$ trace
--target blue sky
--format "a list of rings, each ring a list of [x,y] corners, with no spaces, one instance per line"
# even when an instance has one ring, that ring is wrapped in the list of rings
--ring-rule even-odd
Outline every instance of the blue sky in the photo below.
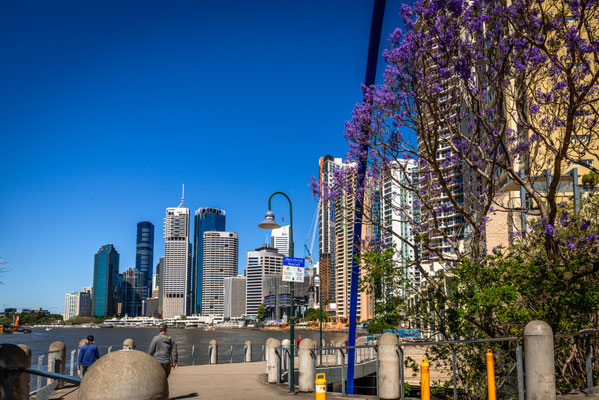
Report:
[[[65,293],[93,284],[93,255],[104,244],[113,243],[121,256],[120,271],[134,266],[136,222],[148,220],[156,225],[155,264],[165,251],[161,228],[166,207],[178,206],[183,182],[186,190],[185,205],[193,211],[202,205],[226,209],[227,229],[240,233],[240,273],[245,265],[245,251],[262,245],[268,232],[256,227],[265,214],[269,194],[280,189],[290,195],[294,203],[296,256],[301,256],[316,205],[307,186],[311,176],[317,174],[318,158],[329,153],[339,158],[345,154],[344,124],[361,95],[359,85],[364,80],[372,1],[124,1],[56,1],[7,2],[0,17],[1,52],[0,77],[0,114],[2,161],[0,172],[0,258],[10,261],[15,268],[0,277],[0,307],[43,307],[62,313]],[[399,23],[400,0],[388,0],[382,43]],[[288,219],[288,206],[282,197],[273,201],[273,212]]]

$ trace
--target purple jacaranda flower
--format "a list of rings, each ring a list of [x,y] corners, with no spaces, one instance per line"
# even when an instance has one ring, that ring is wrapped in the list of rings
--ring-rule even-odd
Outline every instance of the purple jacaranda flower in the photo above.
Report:
[[[555,234],[555,228],[550,224],[546,224],[544,228],[544,233],[550,235],[554,236]]]

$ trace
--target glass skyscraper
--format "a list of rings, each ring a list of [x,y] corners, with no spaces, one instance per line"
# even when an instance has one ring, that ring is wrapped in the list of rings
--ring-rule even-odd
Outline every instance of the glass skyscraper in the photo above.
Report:
[[[123,272],[121,284],[122,300],[121,316],[127,315],[130,317],[142,316],[142,300],[146,300],[143,297],[146,287],[144,274],[136,268],[131,268]]]
[[[135,268],[143,274],[144,280],[144,290],[142,294],[143,300],[151,296],[151,286],[152,280],[153,258],[154,236],[154,225],[148,221],[142,221],[137,224],[136,256],[136,261]]]
[[[193,312],[198,314],[202,312],[202,292],[203,270],[203,243],[204,233],[210,231],[222,232],[226,230],[226,216],[224,210],[214,208],[202,207],[195,212],[194,225],[193,261],[192,270],[192,304],[194,308]]]
[[[118,287],[119,255],[112,244],[108,244],[101,247],[95,255],[94,263],[93,298],[92,304],[94,317],[110,317],[115,315],[117,305],[119,288]]]

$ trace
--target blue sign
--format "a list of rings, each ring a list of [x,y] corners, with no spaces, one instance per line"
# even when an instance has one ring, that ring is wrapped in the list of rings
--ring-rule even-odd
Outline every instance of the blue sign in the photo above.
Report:
[[[301,267],[305,267],[305,260],[306,259],[302,258],[284,257],[283,265],[286,266]]]

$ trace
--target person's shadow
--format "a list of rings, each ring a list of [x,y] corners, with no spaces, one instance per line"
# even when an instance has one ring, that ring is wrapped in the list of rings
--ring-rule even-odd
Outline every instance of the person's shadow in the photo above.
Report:
[[[174,400],[187,399],[191,398],[198,397],[198,393],[194,393],[196,392],[188,394],[187,395],[183,395],[175,397],[170,398],[170,400]]]

